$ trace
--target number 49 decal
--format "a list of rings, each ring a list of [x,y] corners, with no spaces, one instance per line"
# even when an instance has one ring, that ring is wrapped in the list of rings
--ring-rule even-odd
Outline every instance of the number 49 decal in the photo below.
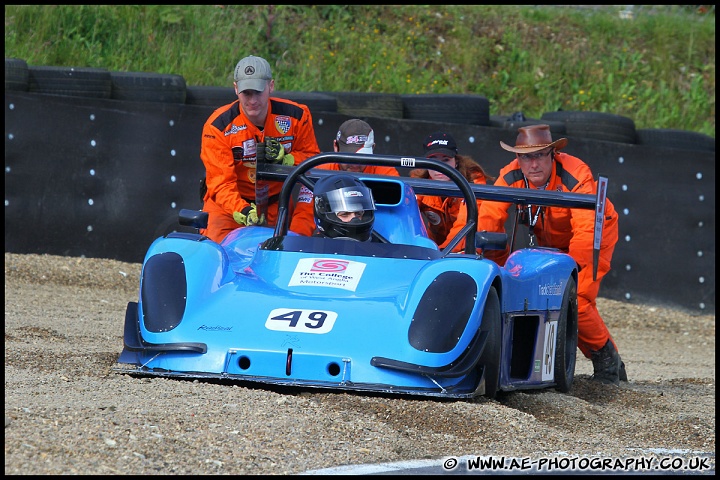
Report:
[[[337,312],[312,310],[296,310],[284,308],[271,310],[265,324],[267,329],[279,331],[311,333],[316,334],[324,334],[331,331],[337,316]]]

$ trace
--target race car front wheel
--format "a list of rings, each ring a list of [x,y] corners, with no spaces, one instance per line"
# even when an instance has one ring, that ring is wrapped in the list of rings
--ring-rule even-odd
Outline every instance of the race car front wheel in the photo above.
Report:
[[[495,398],[499,388],[501,353],[501,313],[499,297],[495,288],[490,286],[485,304],[480,330],[487,333],[487,341],[479,360],[478,365],[482,367],[483,373],[482,379],[485,381],[485,396],[491,399]]]

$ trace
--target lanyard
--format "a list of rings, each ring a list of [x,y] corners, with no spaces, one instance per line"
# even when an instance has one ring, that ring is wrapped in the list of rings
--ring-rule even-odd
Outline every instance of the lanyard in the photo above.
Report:
[[[540,215],[542,210],[542,206],[537,206],[537,208],[533,216],[533,207],[532,205],[528,205],[529,215],[528,221],[529,225],[531,228],[535,226]]]
[[[533,206],[530,204],[527,205],[528,211],[529,240],[529,246],[534,248],[535,244],[536,237],[534,233],[534,227],[536,224],[538,219],[542,214],[543,209],[542,206],[538,206],[533,215]],[[524,178],[525,188],[529,188],[529,184],[526,178]],[[546,189],[549,184],[549,180],[541,189]]]

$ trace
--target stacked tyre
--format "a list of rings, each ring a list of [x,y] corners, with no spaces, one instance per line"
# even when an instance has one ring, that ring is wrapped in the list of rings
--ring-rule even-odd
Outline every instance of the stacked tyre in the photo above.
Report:
[[[419,94],[417,95],[401,95],[404,119],[431,121],[443,123],[453,123],[486,126],[490,126],[489,101],[485,96],[473,94]]]
[[[111,72],[111,98],[126,101],[171,103],[185,103],[187,93],[185,80],[181,75],[139,72]]]
[[[637,135],[634,120],[620,115],[601,112],[577,111],[557,111],[555,112],[546,112],[541,116],[541,120],[561,122],[565,124],[567,135],[590,139],[601,140],[620,143],[635,144]]]
[[[14,58],[5,58],[5,90],[18,91],[29,91],[29,71],[28,66],[25,60]]]
[[[637,129],[637,144],[651,146],[661,148],[672,148],[685,150],[708,151],[715,152],[715,138],[698,132],[675,129]]]
[[[551,133],[558,136],[567,134],[565,123],[561,121],[534,119],[535,118],[528,118],[521,112],[516,112],[510,115],[490,115],[490,122],[491,126],[516,132],[519,128],[531,125],[543,124],[547,124],[550,128]]]
[[[99,68],[81,67],[35,66],[29,66],[29,92],[54,95],[95,98],[111,98],[112,87],[111,82],[111,74],[108,70]]]

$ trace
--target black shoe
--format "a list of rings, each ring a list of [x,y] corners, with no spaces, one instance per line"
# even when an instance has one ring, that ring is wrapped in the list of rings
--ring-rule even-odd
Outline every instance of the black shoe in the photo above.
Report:
[[[593,364],[594,370],[591,380],[598,381],[605,384],[610,384],[619,385],[621,373],[627,381],[627,376],[625,372],[624,365],[612,341],[608,340],[604,347],[597,351],[591,351],[591,359]]]
[[[624,362],[621,359],[620,365],[619,376],[619,380],[627,382],[629,380],[628,379]]]

